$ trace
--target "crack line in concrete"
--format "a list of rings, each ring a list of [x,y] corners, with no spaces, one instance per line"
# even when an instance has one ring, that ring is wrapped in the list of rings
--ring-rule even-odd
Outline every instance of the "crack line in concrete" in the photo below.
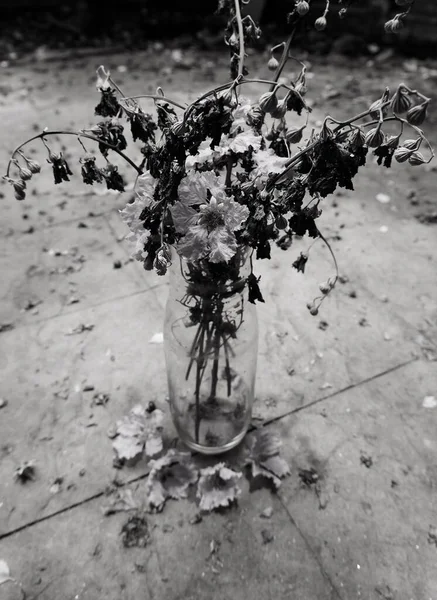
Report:
[[[400,364],[385,370],[361,381],[350,385],[331,394],[323,397],[300,407],[294,409],[264,422],[259,427],[251,426],[248,431],[250,432],[261,427],[267,426],[290,415],[301,411],[356,387],[367,383],[410,364],[418,360],[418,358],[414,358]],[[76,508],[89,502],[105,495],[104,491],[92,495],[59,510],[20,526],[10,531],[0,535],[0,541],[33,526]],[[144,479],[148,476],[148,472],[122,483],[119,487],[124,487],[136,482]]]
[[[280,494],[278,492],[278,498],[289,519],[291,523],[298,532],[314,559],[318,565],[323,577],[327,580],[330,585],[336,596],[339,600],[343,600],[342,596],[328,573],[324,568],[323,564],[317,554],[313,549],[309,542],[299,527],[288,509],[286,504]]]
[[[317,399],[280,415],[264,421],[259,427],[263,427],[282,419],[287,416],[294,414],[311,407],[345,392],[379,378],[419,360],[418,356],[389,368],[382,372],[373,375],[356,383],[353,383],[345,387],[335,391],[328,395]],[[257,427],[252,427],[251,430],[259,428]]]
[[[105,495],[105,491],[101,491],[72,504],[47,515],[36,519],[28,523],[22,525],[12,530],[2,534],[0,534],[0,541],[33,526],[65,513],[80,506]],[[118,487],[121,488],[127,486],[144,479],[149,476],[149,470],[148,472],[122,483],[118,483]]]

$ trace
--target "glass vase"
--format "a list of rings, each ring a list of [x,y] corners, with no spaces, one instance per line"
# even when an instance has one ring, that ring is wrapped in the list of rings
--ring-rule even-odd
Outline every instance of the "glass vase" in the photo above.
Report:
[[[236,446],[244,437],[250,425],[254,393],[258,345],[258,325],[255,305],[248,302],[247,277],[250,271],[248,249],[243,248],[227,263],[212,264],[207,262],[189,263],[183,259],[172,249],[172,264],[170,268],[170,289],[165,312],[164,343],[170,407],[173,421],[180,438],[189,448],[204,454],[219,454]]]

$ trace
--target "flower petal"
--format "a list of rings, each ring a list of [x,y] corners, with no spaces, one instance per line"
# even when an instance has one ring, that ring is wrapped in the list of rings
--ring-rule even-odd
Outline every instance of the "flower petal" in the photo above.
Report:
[[[228,262],[236,252],[237,248],[236,240],[234,234],[225,227],[218,227],[209,233],[208,240],[210,249],[209,256],[209,261],[213,263],[224,262]]]
[[[196,225],[197,221],[199,217],[199,213],[191,207],[186,205],[181,202],[176,202],[176,204],[171,207],[170,206],[170,210],[175,228],[178,233],[186,234],[191,226]]]

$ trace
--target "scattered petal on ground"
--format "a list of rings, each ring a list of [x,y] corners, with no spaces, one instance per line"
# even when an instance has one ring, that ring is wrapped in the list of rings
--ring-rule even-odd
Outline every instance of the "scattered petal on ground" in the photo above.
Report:
[[[201,510],[209,511],[222,507],[226,507],[236,500],[241,493],[241,490],[238,485],[238,480],[242,477],[241,473],[236,472],[226,467],[224,463],[218,463],[217,465],[200,470],[200,477],[198,485],[197,496],[200,500],[199,506]]]

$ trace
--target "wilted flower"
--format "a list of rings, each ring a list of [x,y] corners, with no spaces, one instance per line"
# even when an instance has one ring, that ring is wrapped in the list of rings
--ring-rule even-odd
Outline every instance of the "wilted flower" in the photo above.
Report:
[[[419,126],[423,123],[427,116],[427,109],[429,101],[427,101],[415,106],[408,110],[406,117],[407,121],[412,125]]]
[[[257,278],[252,272],[247,278],[248,290],[248,298],[249,302],[255,304],[256,301],[263,302],[264,304],[264,299],[261,292],[258,284],[260,280],[260,277]]]
[[[129,116],[132,137],[135,142],[138,139],[145,143],[153,142],[155,138],[154,133],[157,127],[152,118],[150,114],[145,113],[139,109],[134,113]]]
[[[102,88],[100,89],[101,93],[101,99],[99,103],[95,108],[95,114],[104,117],[112,117],[117,116],[121,109],[120,105],[116,98],[114,90],[108,87],[107,89]]]
[[[403,28],[404,24],[402,20],[399,15],[397,15],[385,23],[384,28],[387,33],[397,33]]]
[[[79,160],[82,165],[81,170],[82,177],[85,184],[91,185],[96,182],[99,183],[103,181],[103,176],[101,171],[96,165],[96,157],[91,155],[87,155]]]
[[[171,265],[171,253],[169,248],[167,244],[163,244],[157,251],[153,266],[158,275],[162,276],[166,274],[167,270]]]
[[[124,183],[122,176],[118,172],[118,168],[114,164],[108,163],[107,167],[101,170],[101,173],[105,179],[106,183],[108,189],[112,189],[123,192],[125,190]]]
[[[54,153],[49,150],[49,156],[48,161],[52,166],[55,184],[63,183],[61,181],[70,181],[69,176],[73,174],[69,167],[68,162],[63,158],[62,151],[58,154]]]
[[[292,266],[299,272],[300,272],[304,273],[305,271],[306,264],[308,260],[308,254],[304,253],[301,252],[299,257],[293,262]]]

